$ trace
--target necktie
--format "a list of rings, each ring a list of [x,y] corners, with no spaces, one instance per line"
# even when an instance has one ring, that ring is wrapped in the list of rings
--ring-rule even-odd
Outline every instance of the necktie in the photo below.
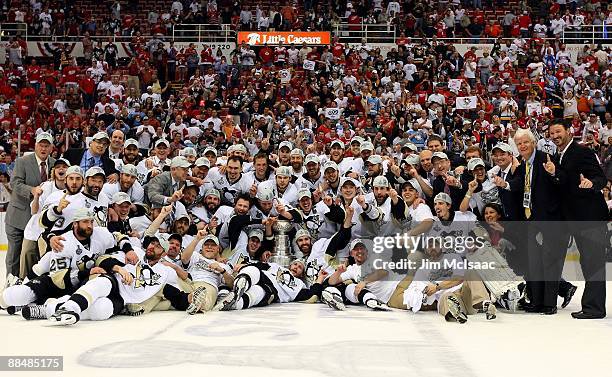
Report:
[[[92,167],[95,166],[95,161],[94,157],[90,157],[88,160],[88,165],[86,170],[87,170]]]
[[[529,197],[530,199],[530,194],[531,186],[530,188],[531,170],[531,165],[528,160],[526,163],[525,183],[524,187],[524,191],[525,193],[529,193]],[[529,203],[524,203],[524,210],[526,218],[528,219],[531,217],[530,200]]]
[[[41,182],[44,182],[48,180],[47,170],[47,166],[46,161],[42,161],[40,164],[40,174]]]

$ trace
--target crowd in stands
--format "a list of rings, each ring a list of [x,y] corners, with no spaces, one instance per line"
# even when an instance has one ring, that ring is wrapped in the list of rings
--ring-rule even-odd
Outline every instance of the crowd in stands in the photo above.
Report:
[[[592,29],[583,25],[596,25],[601,31],[612,28],[612,10],[605,1],[594,0],[580,1],[555,0],[537,1],[496,0],[446,1],[420,0],[396,1],[372,0],[327,2],[307,0],[302,3],[295,1],[286,3],[279,7],[269,1],[206,1],[190,0],[167,2],[164,8],[157,3],[146,4],[135,1],[121,2],[117,0],[107,2],[101,7],[89,8],[82,5],[87,0],[59,2],[36,0],[25,1],[1,0],[0,22],[28,24],[28,35],[50,35],[76,37],[87,32],[91,35],[110,35],[133,36],[139,33],[148,35],[161,34],[170,35],[174,25],[191,24],[229,25],[232,30],[334,30],[339,23],[348,23],[351,30],[360,30],[360,24],[383,24],[395,26],[396,37],[434,37],[442,38],[461,37],[481,38],[516,37],[560,37],[564,30],[584,32],[575,36],[592,36]]]
[[[159,138],[171,139],[172,156],[189,145],[203,150],[212,144],[222,153],[231,144],[257,142],[250,147],[253,153],[263,149],[276,150],[282,141],[289,140],[312,151],[324,151],[335,138],[347,143],[356,135],[371,139],[380,155],[394,155],[408,141],[422,150],[431,134],[440,135],[445,141],[446,149],[462,156],[469,147],[478,146],[486,153],[500,140],[507,140],[519,128],[531,128],[541,140],[542,147],[553,153],[553,145],[546,137],[546,121],[557,114],[572,121],[575,139],[598,151],[602,163],[608,164],[611,158],[612,122],[610,98],[612,91],[612,56],[609,49],[598,45],[586,45],[578,52],[569,52],[560,39],[543,39],[551,34],[558,37],[554,22],[543,28],[528,26],[530,33],[510,33],[512,38],[497,38],[492,49],[477,54],[476,45],[462,55],[451,43],[440,42],[435,35],[430,38],[410,38],[415,29],[425,30],[430,21],[420,17],[421,22],[405,30],[397,40],[397,47],[384,54],[377,46],[365,43],[351,48],[335,39],[331,46],[265,46],[256,48],[243,44],[232,51],[228,60],[220,50],[214,51],[207,46],[199,53],[195,44],[179,49],[164,43],[162,37],[146,38],[137,33],[129,45],[136,53],[126,66],[118,66],[118,46],[111,41],[94,41],[87,32],[82,40],[85,57],[77,60],[66,50],[56,49],[53,60],[44,65],[29,56],[22,38],[13,38],[7,50],[7,64],[0,68],[0,132],[4,158],[0,171],[9,174],[17,152],[18,139],[17,128],[21,130],[21,152],[32,150],[37,133],[47,131],[54,135],[57,156],[67,148],[85,147],[86,138],[100,131],[122,130],[126,138],[137,138],[144,157]],[[363,4],[339,6],[332,13],[320,11],[321,3],[304,3],[306,20],[314,10],[318,14],[336,14],[345,8],[361,14],[364,10]],[[560,8],[554,3],[549,15],[553,20],[569,11],[578,15],[574,2]],[[456,97],[477,97],[476,108],[456,109]],[[383,9],[377,0],[369,11],[387,15],[391,2]],[[31,12],[50,12],[34,0],[28,8]],[[402,3],[400,9],[411,9],[413,16],[424,3],[418,1],[413,9]],[[317,62],[313,71],[302,68],[304,60]],[[588,2],[581,9],[598,9],[599,3]],[[173,10],[188,14],[190,7],[180,8],[175,1]],[[454,79],[463,79],[458,88],[448,86]],[[339,116],[330,117],[327,109],[338,109]],[[254,27],[256,18],[251,18],[249,27]],[[455,24],[454,34],[462,29]]]
[[[530,260],[526,311],[555,315],[558,294],[567,307],[577,287],[560,280],[570,233],[576,241],[587,283],[582,311],[571,314],[579,319],[605,318],[605,277],[588,271],[605,271],[605,224],[612,206],[612,49],[603,43],[586,43],[578,49],[564,43],[562,32],[586,24],[602,25],[602,39],[611,15],[601,2],[550,1],[513,3],[460,2],[319,2],[289,3],[265,10],[257,4],[173,1],[169,9],[150,10],[147,31],[135,20],[126,28],[124,4],[114,0],[101,26],[71,2],[64,8],[34,0],[27,5],[11,2],[6,20],[30,22],[36,34],[78,36],[84,56],[72,56],[73,44],[44,45],[53,57],[34,59],[21,35],[11,38],[0,74],[0,179],[0,196],[13,190],[6,217],[8,287],[0,298],[10,311],[47,298],[37,286],[44,278],[36,259],[41,238],[54,252],[63,249],[59,233],[89,239],[81,222],[96,223],[130,237],[130,244],[118,241],[107,249],[122,247],[125,263],[157,263],[163,255],[172,257],[162,264],[187,281],[186,268],[221,275],[229,287],[236,281],[233,292],[216,304],[226,309],[317,298],[338,309],[343,302],[323,297],[321,284],[329,273],[331,286],[344,282],[347,269],[363,265],[368,252],[361,238],[439,232],[446,223],[477,220],[490,224],[495,256],[502,248],[499,220],[599,221],[595,232],[604,244],[589,241],[575,229],[535,232],[527,239],[531,250],[513,246]],[[396,24],[398,35],[392,48],[369,42],[346,45],[334,34],[332,44],[319,46],[274,44],[254,47],[241,41],[233,51],[170,40],[172,26],[183,23],[230,23],[240,30],[331,30],[342,16],[357,29],[362,22]],[[289,278],[287,298],[277,296],[284,288],[274,287],[255,301],[237,301],[247,290],[247,280],[256,285],[271,254],[269,241],[278,218],[293,222],[296,244],[305,258],[277,268],[272,282]],[[364,299],[369,278],[355,271],[355,297],[347,300],[377,309],[421,307],[435,293],[459,283],[415,285],[409,306],[402,291],[388,290],[382,297]],[[82,299],[74,295],[66,306],[38,310],[37,318],[61,319],[71,309],[70,325],[78,322]],[[221,250],[238,251],[234,265],[212,267],[190,257],[198,244],[213,263]],[[216,277],[213,297],[201,302],[201,286],[189,298],[193,313],[213,307],[220,282]],[[452,308],[438,307],[445,319],[468,320],[456,299],[439,298]],[[520,295],[512,290],[494,293],[501,307],[513,311]],[[444,38],[451,36],[474,38],[486,35],[491,45],[460,45]],[[105,273],[118,272],[129,287],[129,273],[116,265],[103,267]],[[503,19],[488,18],[484,8],[501,7]],[[322,264],[313,255],[336,257],[335,266]],[[130,41],[121,45],[109,34],[129,35]],[[427,246],[426,251],[438,259],[441,249]],[[18,275],[31,279],[21,286],[11,278]],[[136,12],[146,4],[129,2],[130,12]],[[558,284],[543,284],[532,270]],[[293,279],[312,279],[301,290]],[[23,317],[31,320],[33,307],[26,307]],[[140,247],[147,250],[144,257],[132,255]],[[525,267],[519,264],[510,267],[522,275]],[[243,266],[242,256],[259,266]],[[587,300],[600,306],[588,312]],[[496,316],[486,308],[480,300],[489,320]],[[104,318],[117,314],[112,306]],[[74,276],[74,287],[85,282]],[[62,295],[75,293],[65,286]],[[46,279],[49,290],[55,281]],[[120,50],[130,57],[124,62]]]

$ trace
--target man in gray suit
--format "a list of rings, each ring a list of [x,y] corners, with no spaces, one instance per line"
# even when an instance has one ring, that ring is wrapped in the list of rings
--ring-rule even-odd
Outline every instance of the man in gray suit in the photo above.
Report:
[[[147,201],[152,207],[157,208],[176,202],[182,198],[182,189],[189,173],[190,164],[185,157],[180,156],[172,159],[170,166],[170,171],[159,174],[150,180],[145,186],[145,197]]]
[[[43,132],[36,137],[35,152],[17,159],[11,181],[12,192],[5,219],[5,226],[8,243],[8,252],[6,256],[6,272],[15,276],[19,275],[20,256],[25,227],[31,216],[30,204],[35,193],[39,195],[42,191],[40,185],[49,178],[51,168],[56,160],[49,156],[53,148],[53,138],[49,133]]]

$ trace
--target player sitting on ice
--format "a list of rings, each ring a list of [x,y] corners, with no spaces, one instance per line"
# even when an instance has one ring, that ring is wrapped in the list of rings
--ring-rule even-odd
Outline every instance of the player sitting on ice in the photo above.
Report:
[[[345,303],[356,304],[362,304],[374,310],[389,310],[388,303],[395,294],[400,294],[404,293],[395,291],[402,279],[390,277],[388,271],[380,269],[376,269],[369,273],[368,272],[370,266],[363,266],[369,256],[365,240],[360,239],[356,239],[351,242],[349,249],[351,258],[356,262],[348,266],[344,265],[339,265],[334,273],[329,277],[328,281],[329,287],[325,288],[322,293],[321,300],[336,310],[345,310]]]
[[[0,296],[0,307],[6,308],[9,312],[14,313],[24,306],[36,302],[42,303],[49,298],[55,298],[73,293],[92,273],[113,272],[114,264],[108,262],[113,259],[108,254],[121,250],[126,259],[135,262],[137,257],[127,237],[116,234],[116,238],[106,227],[94,226],[96,217],[94,213],[86,208],[79,208],[72,215],[72,230],[60,236],[52,236],[49,243],[51,251],[47,252],[33,268],[29,275],[29,280],[23,284],[11,286],[4,290]]]
[[[304,260],[299,259],[292,262],[288,269],[274,263],[265,263],[261,262],[244,266],[235,278],[233,290],[215,306],[212,310],[224,310],[243,309],[266,306],[276,302],[283,303],[298,301],[316,302],[321,294],[323,282],[328,275],[323,269],[319,272],[316,282],[308,289],[303,280],[305,269]]]
[[[209,235],[207,229],[203,229],[198,232],[196,236],[186,248],[181,255],[181,259],[183,266],[190,275],[192,282],[192,288],[194,288],[194,299],[187,309],[188,314],[195,314],[200,311],[207,312],[211,310],[216,303],[219,287],[222,283],[232,288],[234,279],[232,275],[232,270],[230,266],[226,264],[218,262],[220,255],[220,247],[218,238],[213,235]],[[194,253],[194,251],[199,244],[201,248],[199,253]]]
[[[25,319],[48,319],[50,325],[56,326],[65,325],[72,325],[81,320],[105,320],[126,310],[133,316],[143,314],[152,310],[167,310],[172,307],[178,310],[185,310],[195,302],[203,302],[201,296],[205,294],[204,289],[198,289],[192,293],[187,293],[178,289],[179,282],[174,269],[169,266],[162,258],[169,248],[169,243],[163,236],[145,237],[146,251],[137,249],[138,261],[135,265],[125,265],[115,258],[114,274],[102,274],[90,280],[70,296],[65,296],[57,300],[49,300],[43,305],[33,305],[23,308],[22,313]],[[170,305],[160,304],[164,299],[168,300]]]
[[[416,273],[413,281],[404,293],[404,303],[415,313],[422,310],[436,310],[448,321],[467,322],[468,316],[480,312],[485,312],[488,320],[496,319],[496,310],[484,285],[474,274],[468,275],[462,267],[462,256],[456,253],[443,253],[442,248],[435,239],[431,239],[425,251],[427,257],[423,262],[422,266]]]

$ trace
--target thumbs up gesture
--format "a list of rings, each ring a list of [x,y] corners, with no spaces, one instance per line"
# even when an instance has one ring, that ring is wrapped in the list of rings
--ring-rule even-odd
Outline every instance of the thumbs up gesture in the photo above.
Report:
[[[550,175],[554,175],[556,170],[556,168],[553,162],[551,161],[550,156],[551,155],[547,154],[547,162],[543,164],[543,165],[545,169]]]
[[[592,188],[593,186],[593,184],[589,179],[585,178],[583,174],[580,174],[580,181],[579,188],[588,189]]]
[[[64,209],[71,203],[66,199],[67,193],[64,193],[64,194],[60,200],[57,207],[57,212],[61,214]]]

